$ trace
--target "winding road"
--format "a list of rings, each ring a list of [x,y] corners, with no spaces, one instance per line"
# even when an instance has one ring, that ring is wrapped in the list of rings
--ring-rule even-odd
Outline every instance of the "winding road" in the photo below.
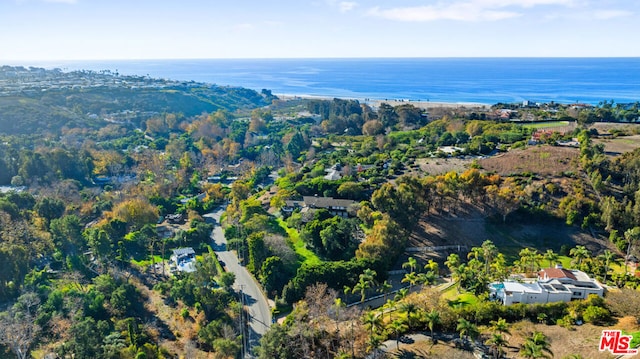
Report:
[[[226,271],[234,273],[236,277],[233,288],[238,292],[242,291],[244,301],[249,317],[249,333],[247,333],[247,338],[248,348],[246,357],[251,357],[252,349],[257,346],[261,337],[269,328],[272,322],[271,315],[271,311],[267,300],[261,289],[247,269],[240,265],[237,257],[235,253],[228,250],[226,238],[224,236],[224,232],[220,224],[220,218],[225,209],[222,206],[212,212],[204,215],[204,217],[214,221],[214,229],[211,236],[213,242],[212,246],[217,255],[219,260],[223,262]]]

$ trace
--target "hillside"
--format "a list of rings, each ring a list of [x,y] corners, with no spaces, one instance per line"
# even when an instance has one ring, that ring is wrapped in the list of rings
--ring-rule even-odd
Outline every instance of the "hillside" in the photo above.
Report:
[[[270,95],[262,95],[252,90],[234,87],[223,87],[193,82],[183,82],[132,76],[123,76],[106,72],[79,71],[66,73],[57,70],[11,67],[1,67],[0,72],[0,133],[8,134],[59,133],[62,128],[97,128],[107,124],[106,120],[113,122],[129,123],[137,127],[146,119],[166,113],[179,113],[187,117],[220,110],[234,111],[241,108],[250,109],[261,107],[270,103]]]

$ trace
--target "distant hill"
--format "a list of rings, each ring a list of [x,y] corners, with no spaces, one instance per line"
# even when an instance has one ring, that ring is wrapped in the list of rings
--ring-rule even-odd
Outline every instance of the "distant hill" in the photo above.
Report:
[[[0,134],[28,134],[44,132],[57,133],[63,128],[82,127],[96,128],[108,123],[104,120],[122,122],[130,122],[136,125],[149,118],[162,113],[181,113],[188,117],[221,109],[232,111],[243,108],[250,109],[265,106],[271,102],[271,95],[265,90],[262,94],[250,89],[234,87],[223,87],[200,83],[163,80],[137,76],[122,76],[108,72],[96,72],[86,71],[64,72],[57,70],[0,66]]]

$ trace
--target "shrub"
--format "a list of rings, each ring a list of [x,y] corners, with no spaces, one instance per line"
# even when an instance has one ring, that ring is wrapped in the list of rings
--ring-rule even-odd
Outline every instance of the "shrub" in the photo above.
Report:
[[[180,313],[181,317],[184,319],[188,318],[189,316],[189,312],[188,308],[183,308]]]
[[[607,323],[607,322],[611,320],[611,313],[605,308],[597,306],[591,305],[586,308],[583,314],[583,318],[585,322],[590,323],[596,325],[603,325]]]

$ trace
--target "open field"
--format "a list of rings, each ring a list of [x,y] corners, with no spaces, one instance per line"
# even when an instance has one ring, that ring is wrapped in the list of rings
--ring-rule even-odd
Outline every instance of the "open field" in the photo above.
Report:
[[[570,121],[553,121],[549,122],[540,122],[528,124],[523,124],[522,126],[526,128],[535,129],[551,129],[561,127],[565,127],[570,125]]]
[[[470,156],[465,158],[422,158],[416,159],[416,164],[418,164],[423,172],[432,175],[437,175],[446,173],[452,171],[463,172],[468,169],[473,160]]]
[[[617,156],[627,152],[631,152],[640,147],[640,135],[634,135],[632,136],[626,136],[609,139],[595,139],[594,143],[598,144],[602,143],[605,147],[605,154],[612,156]]]
[[[623,132],[631,134],[638,134],[640,130],[640,124],[632,123],[622,123],[600,122],[595,122],[588,127],[591,129],[596,129],[599,133],[603,134],[604,133]]]
[[[478,161],[484,170],[488,172],[494,172],[504,176],[528,172],[543,177],[549,176],[553,177],[561,175],[565,172],[575,172],[578,170],[577,161],[579,153],[577,148],[543,145],[539,146],[528,147],[525,149],[515,149],[499,155],[482,159]]]

